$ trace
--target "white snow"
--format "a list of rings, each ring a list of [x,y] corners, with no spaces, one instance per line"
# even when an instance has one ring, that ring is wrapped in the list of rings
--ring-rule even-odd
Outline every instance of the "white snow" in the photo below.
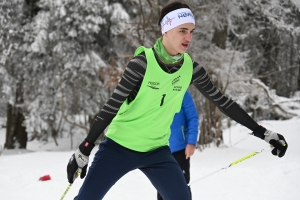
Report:
[[[212,146],[201,151],[196,151],[191,161],[191,184],[193,200],[207,199],[212,200],[280,200],[284,199],[289,200],[300,200],[300,131],[300,118],[296,117],[292,119],[284,121],[263,121],[259,123],[268,129],[281,133],[286,139],[289,145],[286,155],[282,158],[275,157],[271,154],[269,145],[265,142],[248,134],[249,130],[239,125],[235,125],[230,129],[224,130],[224,138],[225,144],[219,148]],[[70,150],[70,140],[59,140],[60,147],[55,147],[53,143],[49,142],[45,145],[35,142],[29,142],[27,151],[11,150],[12,151],[5,150],[0,157],[0,200],[51,200],[60,199],[68,185],[66,170],[67,163],[74,150]],[[103,200],[156,200],[156,191],[146,177],[140,171],[136,170],[126,175],[114,185]],[[64,200],[74,199],[83,181],[78,178],[65,196]],[[256,151],[260,152],[263,148],[264,150],[260,153],[233,166],[226,169],[222,169],[234,161]],[[5,139],[5,128],[0,129],[0,144],[3,146]],[[51,177],[51,181],[39,181],[39,177],[49,174]],[[92,154],[93,156],[97,148],[94,148]]]

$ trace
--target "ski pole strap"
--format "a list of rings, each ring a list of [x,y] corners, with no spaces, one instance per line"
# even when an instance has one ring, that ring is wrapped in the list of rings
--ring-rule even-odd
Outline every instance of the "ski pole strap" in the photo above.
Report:
[[[66,189],[61,198],[59,199],[62,200],[63,200],[70,188],[71,188],[72,184],[70,184]]]

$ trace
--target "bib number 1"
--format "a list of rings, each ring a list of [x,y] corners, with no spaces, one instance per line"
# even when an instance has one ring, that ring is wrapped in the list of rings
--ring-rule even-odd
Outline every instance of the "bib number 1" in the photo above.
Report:
[[[162,97],[160,105],[161,107],[164,103],[164,101],[166,94],[163,94]]]

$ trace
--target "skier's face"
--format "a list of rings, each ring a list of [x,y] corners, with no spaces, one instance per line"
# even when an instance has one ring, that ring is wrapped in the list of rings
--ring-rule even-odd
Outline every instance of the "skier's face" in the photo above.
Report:
[[[185,53],[188,48],[189,45],[192,40],[192,36],[193,32],[195,29],[195,25],[192,23],[187,23],[176,27],[164,33],[163,38],[163,43],[169,55],[174,56],[180,53],[180,54]]]

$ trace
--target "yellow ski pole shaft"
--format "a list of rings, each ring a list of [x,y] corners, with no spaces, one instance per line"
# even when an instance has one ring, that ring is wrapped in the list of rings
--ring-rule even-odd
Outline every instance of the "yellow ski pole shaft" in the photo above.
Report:
[[[61,200],[63,200],[70,188],[71,188],[72,184],[69,184],[65,191],[60,199]],[[80,177],[80,173],[82,172],[78,172],[75,178],[76,179],[79,175]]]
[[[71,188],[72,184],[70,184],[66,189],[61,198],[59,199],[62,200],[63,200],[70,188]]]
[[[262,152],[263,151],[265,150],[263,149],[259,152],[253,152],[233,162],[228,166],[223,168],[221,168],[211,173],[206,175],[206,176],[200,178],[192,182],[193,184],[210,176],[216,173],[228,168],[241,162],[254,156]]]
[[[241,158],[233,162],[227,167],[226,167],[222,169],[226,169],[241,162],[254,156],[258,154],[259,153],[261,152],[254,152],[249,154],[248,155]],[[261,153],[263,151],[262,149]]]

